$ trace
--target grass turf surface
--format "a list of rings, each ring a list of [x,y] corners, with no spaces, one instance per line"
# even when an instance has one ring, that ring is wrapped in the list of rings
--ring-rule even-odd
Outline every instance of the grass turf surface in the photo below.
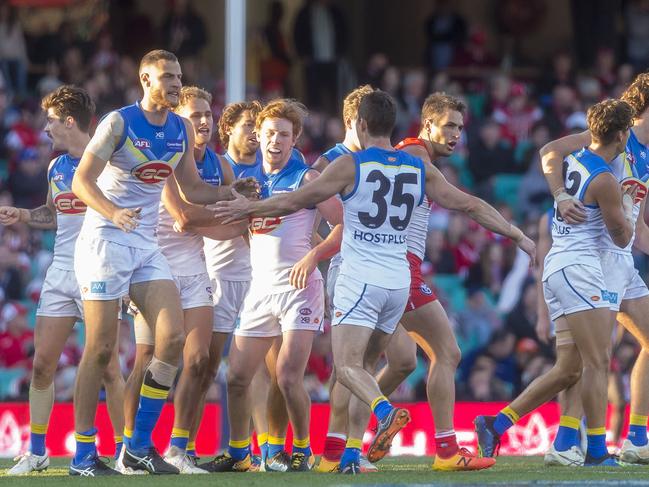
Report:
[[[87,483],[98,486],[110,485],[117,486],[125,485],[162,487],[182,484],[186,487],[200,486],[243,487],[282,485],[286,487],[366,484],[379,485],[400,485],[417,484],[440,485],[475,485],[496,484],[512,486],[519,485],[587,485],[591,487],[598,485],[649,485],[649,466],[640,466],[620,468],[544,468],[542,457],[500,457],[495,467],[486,471],[445,473],[431,471],[431,458],[402,457],[397,459],[386,459],[379,464],[380,472],[355,476],[344,476],[336,474],[302,473],[234,473],[188,476],[145,476],[86,479],[67,477],[68,458],[54,458],[48,471],[23,477],[7,477],[4,473],[13,463],[7,459],[0,460],[0,485],[23,486],[44,486],[48,487]]]

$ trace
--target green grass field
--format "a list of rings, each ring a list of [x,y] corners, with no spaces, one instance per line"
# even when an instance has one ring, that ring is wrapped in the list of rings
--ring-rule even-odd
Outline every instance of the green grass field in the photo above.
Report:
[[[281,485],[285,487],[298,486],[319,486],[360,484],[389,485],[425,484],[432,485],[474,485],[497,484],[510,486],[523,485],[587,485],[591,487],[601,485],[649,485],[649,467],[603,468],[544,468],[541,457],[500,457],[497,466],[486,471],[459,473],[437,473],[430,469],[431,458],[407,458],[387,459],[380,463],[381,472],[353,477],[331,474],[304,473],[296,474],[247,473],[233,474],[216,474],[196,476],[176,476],[158,477],[146,476],[85,479],[67,477],[68,460],[57,458],[46,472],[25,477],[4,477],[4,470],[11,465],[11,461],[0,459],[0,485],[23,486],[44,486],[48,487],[87,483],[98,486],[119,486],[126,485],[163,487],[181,484],[185,487],[201,486],[236,487],[247,487]]]

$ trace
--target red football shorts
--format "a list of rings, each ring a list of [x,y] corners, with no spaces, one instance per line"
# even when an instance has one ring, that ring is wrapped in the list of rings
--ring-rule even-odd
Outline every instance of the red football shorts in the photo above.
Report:
[[[422,261],[414,254],[408,251],[407,258],[409,263],[411,276],[410,293],[408,302],[406,307],[405,312],[413,311],[423,306],[428,303],[436,301],[437,297],[424,280],[421,273],[421,267]]]

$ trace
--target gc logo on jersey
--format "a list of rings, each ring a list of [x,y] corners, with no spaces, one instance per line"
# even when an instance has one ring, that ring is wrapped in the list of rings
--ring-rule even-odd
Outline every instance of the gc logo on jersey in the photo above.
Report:
[[[87,206],[83,201],[78,198],[71,192],[61,192],[54,198],[53,202],[56,208],[60,213],[67,214],[78,214],[85,213]]]
[[[263,234],[272,232],[275,229],[280,226],[281,222],[281,217],[257,217],[252,219],[250,225],[250,229],[252,233]]]
[[[131,174],[141,181],[148,184],[156,184],[164,181],[172,174],[173,170],[168,164],[162,161],[148,161],[135,167],[131,170]]]

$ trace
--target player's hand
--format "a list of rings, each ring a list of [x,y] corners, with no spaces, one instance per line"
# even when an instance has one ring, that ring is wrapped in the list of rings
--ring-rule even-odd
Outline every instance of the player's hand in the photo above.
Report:
[[[586,221],[586,213],[583,205],[577,198],[571,197],[565,193],[568,198],[557,198],[557,207],[560,214],[566,223],[571,224],[578,224]]]
[[[535,328],[536,333],[540,341],[546,344],[549,344],[550,338],[550,322],[549,317],[546,316],[542,317],[538,317]]]
[[[519,248],[525,252],[530,258],[530,267],[536,267],[536,244],[530,238],[523,234],[521,238],[516,242]]]
[[[18,208],[7,206],[2,206],[0,209],[0,224],[5,225],[11,225],[18,222],[20,219],[20,211]]]
[[[307,285],[308,278],[315,269],[318,263],[313,254],[309,252],[299,261],[291,269],[289,276],[289,284],[298,289],[304,289]]]
[[[247,178],[235,180],[232,184],[232,188],[240,194],[247,198],[258,199],[260,194],[260,187],[258,181],[253,177],[247,177]]]
[[[180,223],[176,221],[174,221],[173,226],[173,231],[177,233],[183,233],[184,231],[184,229]]]
[[[130,208],[121,208],[113,213],[112,217],[112,221],[117,227],[126,232],[129,233],[139,226],[140,213],[143,208],[128,209]]]
[[[248,213],[251,203],[245,196],[241,194],[233,187],[231,189],[234,199],[226,201],[219,201],[209,207],[214,210],[214,217],[223,224],[227,224],[244,220],[248,217]]]

